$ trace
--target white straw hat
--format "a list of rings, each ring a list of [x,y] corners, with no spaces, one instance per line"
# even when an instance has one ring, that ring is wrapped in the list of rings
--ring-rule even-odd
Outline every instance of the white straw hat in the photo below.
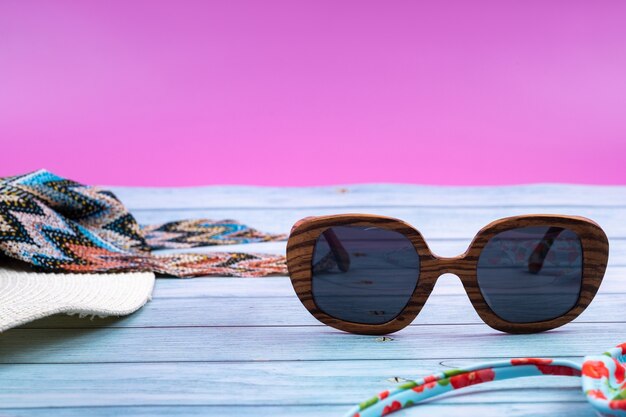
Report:
[[[4,263],[0,268],[0,332],[40,318],[60,313],[105,316],[120,316],[129,314],[139,309],[151,298],[155,280],[155,274],[147,272],[94,274],[74,274],[33,272],[17,265]]]

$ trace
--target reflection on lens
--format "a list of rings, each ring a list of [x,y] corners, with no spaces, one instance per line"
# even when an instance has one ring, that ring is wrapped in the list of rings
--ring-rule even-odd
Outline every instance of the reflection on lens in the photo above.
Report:
[[[319,309],[330,316],[346,321],[365,324],[382,324],[395,318],[407,304],[417,284],[419,273],[419,257],[410,239],[397,232],[376,227],[354,226],[337,226],[328,229],[320,235],[315,245],[312,266],[312,295]]]
[[[582,246],[578,235],[570,230],[557,227],[542,226],[520,228],[502,232],[491,238],[479,256],[477,271],[478,284],[482,295],[493,312],[502,319],[514,323],[528,323],[548,320],[560,317],[574,307],[579,297],[582,283],[583,263]]]

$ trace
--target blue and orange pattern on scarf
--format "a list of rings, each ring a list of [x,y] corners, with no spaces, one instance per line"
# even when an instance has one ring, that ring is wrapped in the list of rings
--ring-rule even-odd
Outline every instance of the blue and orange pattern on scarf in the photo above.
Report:
[[[75,272],[79,273],[145,271],[181,277],[210,275],[251,277],[286,273],[285,260],[283,256],[261,254],[235,253],[174,254],[160,255],[152,253],[152,249],[177,249],[203,246],[285,240],[285,235],[266,234],[232,220],[214,221],[204,219],[176,221],[157,225],[140,226],[135,219],[112,192],[96,187],[84,185],[42,170],[33,173],[0,179],[0,253],[32,265],[35,269],[52,272]]]

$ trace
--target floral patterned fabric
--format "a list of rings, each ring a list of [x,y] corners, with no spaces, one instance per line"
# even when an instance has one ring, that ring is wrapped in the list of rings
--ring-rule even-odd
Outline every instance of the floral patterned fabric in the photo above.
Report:
[[[582,390],[599,415],[607,417],[615,416],[626,417],[626,347],[625,343],[598,356],[589,356],[585,358],[582,367],[576,363],[564,360],[536,358],[521,358],[482,364],[463,369],[450,370],[401,384],[396,389],[384,391],[352,408],[344,417],[380,417],[417,404],[432,397],[469,386],[487,382],[521,377],[546,375],[582,377]]]
[[[626,369],[625,365],[626,359],[626,342],[598,356],[590,356],[586,357],[582,367],[582,387],[589,401],[601,415],[608,416],[626,416]]]
[[[153,249],[172,249],[214,245],[284,240],[286,236],[266,234],[235,221],[187,220],[142,227],[112,192],[95,187],[83,185],[42,170],[30,174],[0,179],[0,254],[29,263],[34,269],[51,272],[114,272],[149,271],[180,277],[211,275],[252,277],[287,273],[284,256],[242,253],[171,254],[159,255],[152,253]]]

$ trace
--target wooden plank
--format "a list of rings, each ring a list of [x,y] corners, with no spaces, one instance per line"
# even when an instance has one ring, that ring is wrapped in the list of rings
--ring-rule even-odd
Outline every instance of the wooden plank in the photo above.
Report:
[[[27,409],[9,409],[3,410],[7,415],[26,417],[47,417],[51,415],[59,417],[83,417],[87,415],[95,417],[112,416],[145,417],[182,415],[186,416],[273,417],[317,417],[326,416],[339,417],[344,415],[347,410],[346,406],[330,406],[313,404],[311,405],[292,405],[270,406],[261,405],[247,406],[171,406],[157,407],[153,406],[137,407],[94,407]],[[430,403],[409,409],[403,410],[401,416],[412,417],[441,415],[495,417],[534,417],[542,415],[548,416],[589,417],[594,415],[592,407],[587,402],[548,402],[520,403],[513,401],[506,404],[495,404],[491,403],[466,405]],[[524,395],[517,391],[510,394],[516,398]]]
[[[478,206],[507,207],[519,207],[532,205],[545,206],[601,207],[626,206],[626,186],[597,186],[544,184],[494,187],[449,187],[400,184],[362,184],[356,185],[297,188],[291,187],[219,186],[176,188],[109,187],[128,207],[135,211],[147,209],[236,208],[284,208],[303,207],[307,209],[325,207],[388,207],[392,206],[405,207],[445,207],[462,208]]]
[[[248,209],[230,208],[149,210],[133,212],[141,224],[149,224],[191,218],[228,219],[236,219],[251,226],[268,232],[279,233],[287,233],[296,221],[307,216],[346,213],[369,213],[399,218],[418,228],[429,243],[434,239],[450,238],[459,239],[467,239],[467,245],[476,232],[492,221],[508,216],[539,213],[577,215],[588,217],[600,224],[610,238],[626,238],[626,222],[624,222],[624,207],[601,208],[589,207],[572,207],[556,206],[552,207],[536,206],[503,208],[485,207],[463,208],[429,208],[383,207],[372,209],[361,206],[346,208],[298,208]]]
[[[343,405],[348,406],[358,403],[383,390],[395,387],[394,378],[412,379],[451,368],[436,360],[382,361],[366,362],[358,361],[304,362],[287,366],[281,363],[174,363],[106,364],[6,365],[0,366],[3,378],[0,382],[0,409],[24,406],[24,400],[36,391],[38,396],[30,399],[28,405],[32,407],[186,405],[231,405],[246,406],[258,404],[270,405],[301,404]],[[476,403],[507,403],[512,399],[508,396],[515,390],[524,390],[525,396],[515,400],[522,403],[561,401],[584,401],[579,378],[563,377],[544,377],[540,378],[523,378],[474,387],[460,395],[448,396],[443,403],[471,404]],[[465,360],[456,362],[462,366],[472,362]],[[341,386],[340,396],[336,391]]]
[[[22,328],[41,329],[115,327],[225,327],[258,326],[262,327],[287,326],[301,326],[324,327],[301,304],[295,295],[287,296],[264,297],[254,296],[249,297],[241,296],[232,297],[212,296],[198,297],[194,296],[169,298],[159,297],[157,292],[155,299],[133,315],[121,318],[80,318],[76,316],[59,315],[46,318],[27,324]],[[474,310],[466,295],[441,294],[434,293],[411,326],[424,326],[458,324],[479,324],[483,322]],[[581,316],[576,319],[576,323],[626,323],[626,318],[614,314],[623,308],[626,293],[602,293],[597,295],[594,301]]]
[[[594,323],[571,323],[557,330],[534,335],[509,335],[495,331],[482,324],[425,326],[413,326],[393,335],[389,341],[381,341],[377,337],[347,334],[328,328],[292,327],[242,327],[134,328],[64,329],[12,329],[3,334],[0,343],[0,363],[54,363],[117,362],[122,363],[141,362],[278,361],[329,360],[384,360],[442,358],[477,358],[533,356],[549,356],[558,353],[565,356],[582,356],[603,351],[624,341],[621,333],[615,331],[616,324]]]

